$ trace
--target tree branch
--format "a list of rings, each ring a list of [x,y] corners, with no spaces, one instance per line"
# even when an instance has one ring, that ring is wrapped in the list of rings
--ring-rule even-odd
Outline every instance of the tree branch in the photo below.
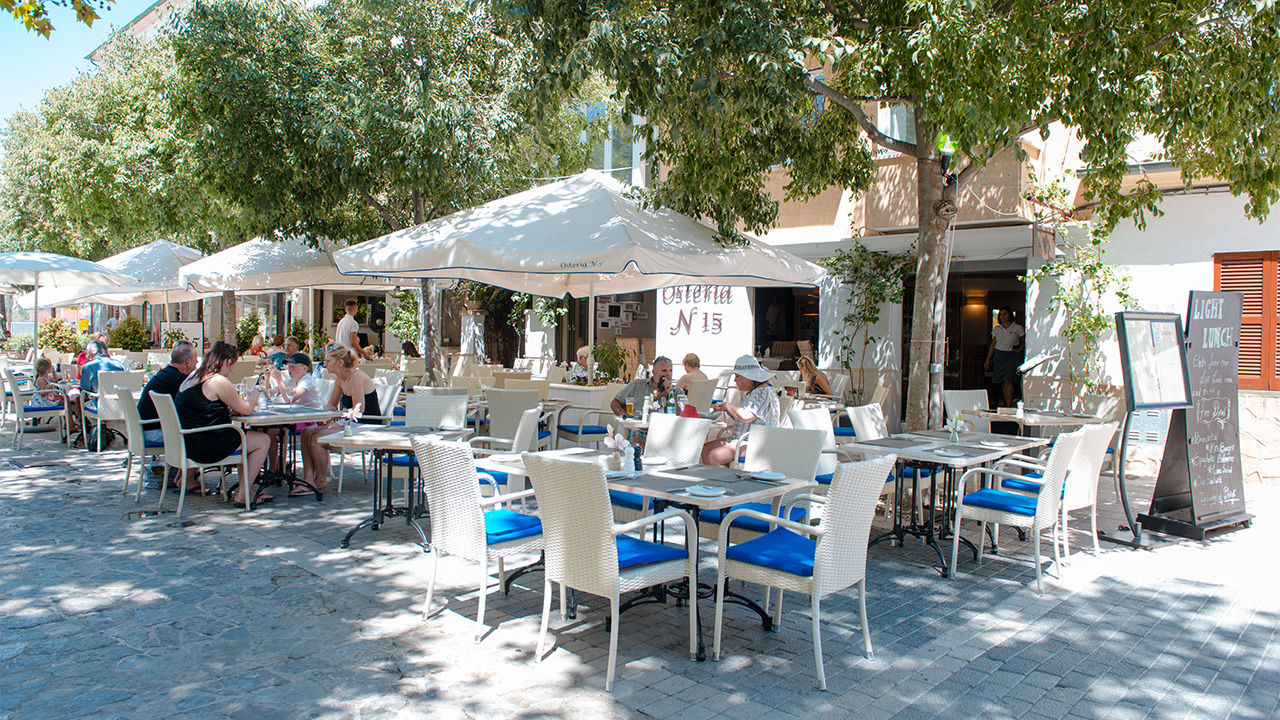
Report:
[[[917,156],[917,149],[916,145],[892,138],[880,131],[865,113],[858,102],[829,86],[805,74],[803,81],[806,87],[812,91],[848,110],[854,117],[863,131],[873,143],[885,148],[913,157]]]
[[[363,200],[377,211],[384,221],[391,227],[393,232],[404,228],[392,215],[387,207],[381,203],[364,189],[359,191]]]

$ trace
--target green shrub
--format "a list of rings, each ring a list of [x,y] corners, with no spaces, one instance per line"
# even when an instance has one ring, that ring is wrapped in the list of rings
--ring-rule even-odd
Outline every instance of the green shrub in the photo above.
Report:
[[[605,380],[623,380],[622,375],[626,360],[629,354],[629,350],[623,347],[614,339],[604,343],[597,344],[591,355],[595,358],[595,369],[598,377],[602,375]]]
[[[183,331],[176,328],[170,328],[163,333],[162,338],[162,346],[166,348],[174,348],[178,343],[183,341],[190,342],[190,340]]]
[[[67,353],[77,353],[83,350],[85,345],[83,340],[76,327],[62,318],[48,318],[40,322],[40,335],[41,347]]]
[[[29,350],[33,347],[33,337],[30,333],[13,334],[6,345],[6,350],[12,353],[24,355]]]
[[[249,350],[252,344],[253,338],[259,334],[261,320],[256,312],[251,312],[242,316],[239,321],[237,326],[236,341],[238,352],[242,355]]]
[[[294,338],[298,342],[300,347],[305,349],[308,343],[310,333],[306,323],[303,319],[294,318],[289,325],[287,335]]]
[[[140,351],[146,348],[148,341],[146,329],[140,319],[131,315],[120,319],[116,327],[110,330],[108,334],[108,347],[122,348],[128,351]]]
[[[311,338],[312,356],[316,359],[323,359],[325,348],[329,341],[327,331],[322,324],[318,323],[311,328]]]

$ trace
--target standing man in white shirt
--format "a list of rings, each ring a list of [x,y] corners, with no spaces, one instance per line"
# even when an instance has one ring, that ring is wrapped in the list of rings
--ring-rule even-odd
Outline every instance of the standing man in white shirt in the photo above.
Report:
[[[345,316],[338,322],[335,333],[335,341],[344,347],[355,351],[366,359],[372,359],[371,351],[360,347],[358,335],[359,325],[355,316],[359,305],[355,299],[347,299],[344,306]]]

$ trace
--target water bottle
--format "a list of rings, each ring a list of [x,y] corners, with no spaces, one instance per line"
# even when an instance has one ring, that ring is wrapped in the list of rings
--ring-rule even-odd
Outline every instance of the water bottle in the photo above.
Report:
[[[669,414],[678,414],[679,410],[677,406],[676,393],[675,388],[670,388],[668,391],[667,403],[665,412]]]

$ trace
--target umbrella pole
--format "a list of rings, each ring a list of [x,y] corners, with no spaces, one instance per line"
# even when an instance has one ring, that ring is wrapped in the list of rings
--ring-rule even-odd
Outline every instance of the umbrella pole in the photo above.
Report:
[[[33,340],[34,352],[32,356],[33,369],[35,363],[39,360],[40,356],[39,327],[39,301],[38,297],[39,279],[39,271],[35,271],[34,276],[35,286],[33,292]]]
[[[589,350],[588,371],[588,385],[593,385],[595,378],[594,370],[595,368],[594,349],[595,339],[595,310],[594,273],[589,279],[588,330],[588,346]]]

